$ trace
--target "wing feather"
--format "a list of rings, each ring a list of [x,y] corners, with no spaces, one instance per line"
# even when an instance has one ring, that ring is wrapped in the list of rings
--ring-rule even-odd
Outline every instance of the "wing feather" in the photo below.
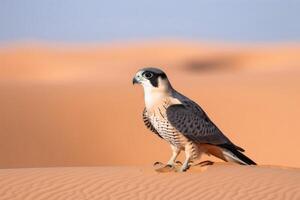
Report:
[[[190,140],[200,143],[206,143],[213,144],[217,145],[226,143],[234,145],[218,128],[208,117],[204,111],[193,101],[186,101],[181,104],[170,105],[167,109],[167,117],[172,126],[174,127]]]

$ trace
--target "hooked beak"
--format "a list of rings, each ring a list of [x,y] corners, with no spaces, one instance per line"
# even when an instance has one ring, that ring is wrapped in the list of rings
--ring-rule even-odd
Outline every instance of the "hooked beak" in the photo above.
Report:
[[[133,85],[136,84],[140,83],[139,82],[135,76],[132,81]]]

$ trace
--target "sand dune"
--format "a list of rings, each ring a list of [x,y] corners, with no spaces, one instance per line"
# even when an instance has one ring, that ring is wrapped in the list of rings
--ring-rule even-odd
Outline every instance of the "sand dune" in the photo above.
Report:
[[[300,155],[299,141],[300,125],[299,121],[300,109],[300,45],[283,44],[271,45],[242,45],[166,42],[136,44],[119,44],[89,47],[78,46],[20,45],[0,48],[0,169],[0,200],[73,199],[246,199],[290,199],[300,199]],[[200,104],[222,131],[237,144],[246,149],[246,153],[261,166],[241,166],[217,163],[203,171],[198,168],[192,168],[186,173],[156,173],[151,164],[157,161],[165,162],[170,156],[169,145],[145,129],[141,117],[141,113],[144,107],[142,89],[131,85],[132,75],[142,66],[162,66],[167,73],[175,88]],[[275,165],[297,167],[271,167]]]
[[[250,167],[231,165],[217,165],[208,168],[206,172],[168,173],[155,173],[152,169],[143,167],[104,167],[70,168],[47,168],[25,169],[4,169],[0,170],[0,196],[1,200],[36,200],[40,199],[55,200],[66,199],[78,200],[87,199],[91,200],[95,199],[204,199],[212,200],[217,199],[242,199],[246,200],[250,199],[279,200],[285,199],[292,200],[296,200],[300,198],[300,171],[295,169],[287,169],[263,167]]]
[[[21,45],[13,45],[0,48],[0,57],[1,71],[0,75],[1,81],[7,80],[20,81],[50,81],[54,82],[63,81],[77,81],[89,79],[98,79],[101,77],[105,82],[111,78],[124,78],[123,73],[134,72],[140,67],[145,65],[171,67],[175,74],[181,71],[190,70],[194,72],[216,71],[251,71],[255,70],[262,71],[271,71],[299,69],[300,57],[299,59],[300,45],[284,44],[247,45],[217,44],[211,44],[192,42],[181,42],[171,41],[167,42],[122,43],[111,45],[87,46],[46,45],[33,44]],[[105,77],[100,76],[104,73]]]
[[[256,45],[250,46],[242,45],[160,42],[140,44],[119,44],[96,47],[59,47],[43,45],[4,47],[0,50],[0,168],[19,167],[95,166],[104,165],[150,165],[157,161],[166,161],[170,155],[169,146],[145,128],[141,119],[141,113],[144,107],[142,89],[131,85],[132,75],[142,66],[162,66],[166,71],[175,88],[200,104],[225,134],[237,144],[246,149],[246,154],[260,164],[300,167],[299,148],[300,83],[300,46],[287,44],[283,45]]]

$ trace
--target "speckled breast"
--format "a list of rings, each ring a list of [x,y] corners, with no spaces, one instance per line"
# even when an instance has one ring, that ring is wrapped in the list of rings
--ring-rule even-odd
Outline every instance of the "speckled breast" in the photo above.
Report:
[[[173,145],[181,148],[184,147],[184,136],[177,131],[169,122],[167,119],[166,115],[162,112],[160,111],[156,111],[158,112],[154,112],[149,118],[153,126],[162,138],[169,142],[169,143]]]

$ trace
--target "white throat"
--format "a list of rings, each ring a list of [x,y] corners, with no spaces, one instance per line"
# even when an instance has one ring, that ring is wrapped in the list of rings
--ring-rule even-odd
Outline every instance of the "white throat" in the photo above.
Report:
[[[144,86],[144,98],[146,107],[149,109],[151,108],[163,100],[166,96],[167,95],[163,93],[152,88],[146,86],[145,88]]]
[[[143,85],[144,90],[144,94],[145,104],[146,108],[150,109],[154,106],[160,103],[170,96],[172,92],[172,88],[169,83],[167,80],[167,82],[160,80],[159,81],[159,87],[155,87],[148,85]]]

